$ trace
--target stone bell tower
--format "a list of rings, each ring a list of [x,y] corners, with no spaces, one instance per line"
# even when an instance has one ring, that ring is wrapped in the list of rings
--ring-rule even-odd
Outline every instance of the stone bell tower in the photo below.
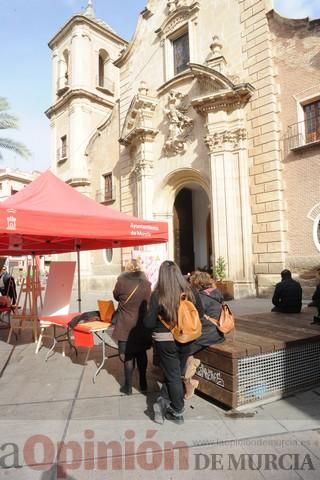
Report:
[[[119,71],[114,63],[127,43],[120,37],[105,23],[96,17],[92,1],[90,0],[83,12],[74,15],[56,34],[49,43],[52,53],[52,104],[46,113],[51,122],[52,134],[52,152],[51,166],[53,171],[61,178],[84,193],[90,193],[90,187],[91,181],[86,148],[92,135],[110,114],[116,104],[119,94]]]

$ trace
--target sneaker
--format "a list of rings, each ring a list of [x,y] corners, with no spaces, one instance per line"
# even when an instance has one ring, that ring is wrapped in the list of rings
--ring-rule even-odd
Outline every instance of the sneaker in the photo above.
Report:
[[[162,397],[158,397],[158,398],[154,404],[153,403],[154,421],[155,423],[162,424],[164,423],[164,413],[166,409],[166,405],[164,400]]]
[[[178,413],[178,412],[175,411],[169,406],[166,411],[165,414],[165,418],[168,420],[180,425],[184,423],[183,411]]]

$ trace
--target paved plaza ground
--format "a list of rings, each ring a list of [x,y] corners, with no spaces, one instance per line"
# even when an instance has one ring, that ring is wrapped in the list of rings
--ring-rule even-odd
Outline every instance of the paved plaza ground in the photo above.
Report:
[[[81,350],[78,355],[62,355],[60,344],[49,361],[45,360],[50,340],[46,339],[44,347],[35,356],[35,346],[31,339],[31,333],[27,331],[11,344],[6,343],[8,330],[0,331],[0,479],[27,480],[53,480],[59,478],[86,480],[155,479],[160,480],[239,479],[320,479],[320,386],[315,386],[309,391],[298,393],[287,398],[251,408],[236,416],[221,407],[197,395],[186,403],[185,424],[178,426],[167,421],[161,426],[152,421],[152,405],[159,389],[159,370],[151,362],[148,368],[149,392],[145,396],[135,388],[132,396],[124,396],[118,391],[123,379],[122,366],[117,356],[108,360],[94,383],[92,379],[100,358],[101,346],[94,347],[86,363],[86,350]],[[246,299],[229,302],[237,314],[268,312],[272,304],[266,299]],[[85,292],[82,304],[82,311],[96,308],[95,300],[102,295]],[[115,350],[110,348],[107,353],[114,354]],[[76,295],[73,302],[76,308]],[[314,313],[311,308],[310,319]]]

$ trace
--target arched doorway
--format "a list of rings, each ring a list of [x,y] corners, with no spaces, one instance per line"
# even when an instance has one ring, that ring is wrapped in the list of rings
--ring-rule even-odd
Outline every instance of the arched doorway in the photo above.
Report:
[[[175,199],[173,209],[173,227],[174,249],[174,260],[180,267],[184,274],[191,272],[196,269],[210,268],[212,259],[211,221],[210,220],[209,202],[206,192],[198,185],[192,184],[186,186],[179,191]]]

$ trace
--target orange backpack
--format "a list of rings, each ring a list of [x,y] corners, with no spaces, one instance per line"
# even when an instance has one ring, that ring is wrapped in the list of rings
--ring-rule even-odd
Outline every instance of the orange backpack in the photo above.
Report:
[[[202,332],[202,326],[198,311],[195,306],[191,301],[187,299],[187,295],[183,292],[180,297],[180,301],[178,309],[177,323],[173,328],[161,318],[160,319],[164,326],[170,330],[175,340],[180,343],[187,343],[192,341],[200,337]]]
[[[221,305],[221,309],[220,314],[218,320],[206,315],[204,317],[216,326],[219,331],[225,334],[226,334],[234,330],[235,326],[235,321],[234,316],[229,306],[225,303]]]

